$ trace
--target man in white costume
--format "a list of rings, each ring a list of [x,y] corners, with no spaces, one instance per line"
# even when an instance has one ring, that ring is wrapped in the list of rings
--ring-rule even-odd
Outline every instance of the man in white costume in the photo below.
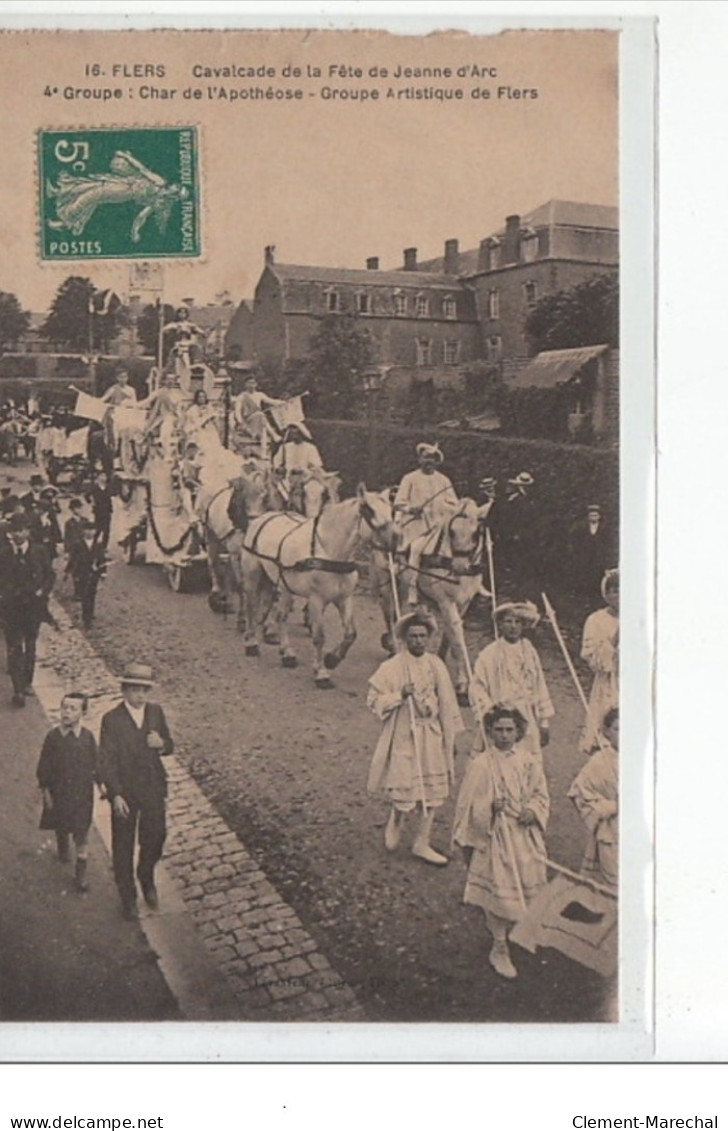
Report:
[[[499,637],[482,649],[475,663],[469,693],[472,707],[482,719],[494,705],[505,703],[518,708],[528,724],[522,743],[535,755],[540,755],[540,749],[548,744],[550,736],[550,720],[555,713],[545,680],[541,663],[537,653],[530,641],[523,636],[524,630],[534,628],[540,617],[534,604],[528,601],[502,603],[494,610]]]
[[[450,677],[443,662],[428,650],[428,642],[437,630],[435,619],[425,611],[417,610],[401,617],[393,631],[402,646],[401,652],[382,663],[371,678],[367,704],[383,724],[370,769],[367,788],[370,794],[383,794],[392,806],[385,832],[385,847],[393,852],[399,844],[405,814],[419,808],[420,824],[412,848],[413,855],[435,866],[446,866],[448,858],[434,849],[430,842],[435,811],[448,798],[454,774],[454,747],[456,734],[464,729]]]
[[[443,462],[444,457],[439,445],[422,442],[416,448],[419,467],[402,478],[394,500],[395,518],[402,532],[401,550],[413,568],[407,599],[407,605],[417,604],[417,573],[420,555],[411,549],[413,542],[443,521],[458,505],[458,499],[451,482],[437,467]]]
[[[251,376],[246,379],[243,390],[233,401],[233,412],[236,423],[246,436],[260,445],[263,452],[267,453],[271,441],[276,441],[280,439],[278,432],[273,428],[265,414],[266,409],[283,405],[285,401],[271,397],[258,389],[257,379]]]

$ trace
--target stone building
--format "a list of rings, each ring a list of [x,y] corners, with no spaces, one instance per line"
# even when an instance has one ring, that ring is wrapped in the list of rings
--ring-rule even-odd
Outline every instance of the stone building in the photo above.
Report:
[[[518,369],[529,353],[525,330],[525,320],[530,310],[545,296],[580,284],[598,274],[618,273],[619,257],[618,209],[599,205],[552,200],[525,216],[509,215],[503,228],[481,241],[474,266],[472,252],[467,255],[463,278],[475,291],[481,336],[480,345],[481,355],[485,361],[502,363],[505,377]]]
[[[380,270],[378,258],[369,258],[365,269],[332,268],[276,263],[273,248],[266,248],[264,269],[256,289],[251,320],[236,315],[228,335],[228,348],[241,347],[241,359],[279,366],[286,361],[307,356],[311,338],[326,316],[334,314],[355,315],[370,333],[377,363],[388,368],[388,386],[394,390],[414,382],[459,381],[459,368],[478,355],[479,333],[474,296],[453,271],[423,272],[418,267],[415,248],[405,249],[403,266],[395,270]]]

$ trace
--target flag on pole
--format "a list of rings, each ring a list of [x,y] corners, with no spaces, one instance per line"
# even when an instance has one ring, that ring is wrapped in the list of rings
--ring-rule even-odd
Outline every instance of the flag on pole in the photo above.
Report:
[[[102,400],[79,391],[74,409],[74,415],[102,423],[108,408],[107,404]]]
[[[289,426],[303,423],[305,419],[302,396],[296,396],[287,400],[282,404],[271,409],[271,413],[278,428],[282,433]]]
[[[89,314],[98,314],[104,316],[116,313],[121,305],[121,301],[118,295],[112,289],[106,289],[102,290],[96,290],[92,292],[89,298]]]
[[[65,458],[86,457],[88,446],[89,427],[87,426],[82,428],[74,430],[68,434],[65,440]]]
[[[618,961],[618,908],[616,894],[613,898],[603,891],[559,875],[539,891],[523,916],[511,930],[509,937],[516,944],[533,953],[540,947],[552,947],[573,960],[605,977],[611,977],[616,973]]]

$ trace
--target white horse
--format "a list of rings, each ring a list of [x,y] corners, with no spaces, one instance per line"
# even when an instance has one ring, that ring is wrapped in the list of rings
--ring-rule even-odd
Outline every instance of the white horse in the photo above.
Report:
[[[317,688],[332,687],[329,672],[343,660],[356,638],[353,604],[353,595],[358,580],[357,555],[363,548],[374,547],[386,554],[397,549],[401,535],[392,519],[389,504],[360,484],[354,498],[326,506],[316,518],[309,519],[293,513],[269,512],[251,522],[244,537],[241,558],[247,627],[246,655],[259,656],[261,628],[278,592],[278,620],[280,628],[280,653],[283,666],[295,667],[297,659],[289,641],[287,621],[294,596],[300,596],[307,602],[314,652],[314,677]],[[330,603],[336,607],[342,623],[343,637],[337,648],[325,652],[324,611]]]
[[[476,595],[492,596],[483,586],[482,574],[485,567],[484,524],[492,505],[490,501],[479,507],[472,499],[462,498],[457,509],[429,530],[416,538],[409,548],[408,562],[398,562],[396,566],[396,581],[399,602],[403,608],[408,592],[415,587],[420,601],[433,607],[443,628],[443,643],[440,655],[450,649],[453,658],[455,690],[460,700],[466,702],[468,685],[467,668],[463,651],[463,621],[468,608]],[[387,628],[381,642],[387,650],[393,650],[392,631],[396,617],[391,573],[387,559],[382,554],[374,554],[373,584],[378,591]]]

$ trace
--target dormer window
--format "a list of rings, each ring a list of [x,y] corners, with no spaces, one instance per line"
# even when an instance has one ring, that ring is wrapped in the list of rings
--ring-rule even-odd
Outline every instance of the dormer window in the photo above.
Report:
[[[500,266],[501,258],[501,248],[500,241],[495,237],[491,237],[488,242],[488,250],[489,254],[488,265],[488,270],[494,270]]]
[[[368,292],[358,292],[356,298],[356,305],[357,313],[365,315],[372,313],[371,294]]]
[[[428,317],[429,313],[429,302],[427,296],[423,295],[417,295],[415,307],[417,317]]]
[[[396,316],[406,316],[407,312],[407,302],[406,295],[400,291],[396,291],[394,294],[394,312]]]
[[[326,309],[328,313],[336,313],[341,311],[342,307],[341,297],[339,293],[331,287],[325,291],[325,299]]]
[[[451,295],[447,295],[443,300],[443,314],[446,319],[455,319],[457,316],[457,312],[456,299]]]

